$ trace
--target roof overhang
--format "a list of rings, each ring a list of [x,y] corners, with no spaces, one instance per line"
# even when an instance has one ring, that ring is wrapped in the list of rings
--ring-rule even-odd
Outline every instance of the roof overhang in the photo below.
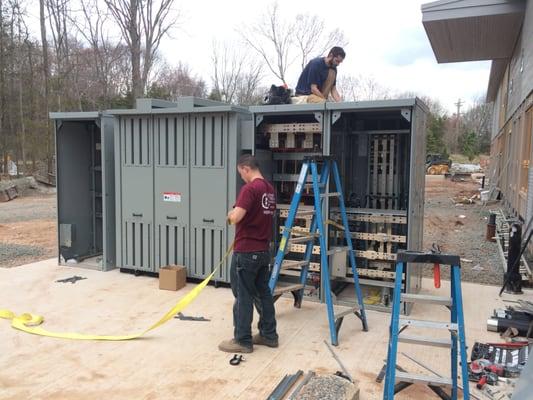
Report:
[[[526,4],[525,0],[442,0],[422,5],[422,21],[438,63],[489,60],[510,58],[521,29]]]

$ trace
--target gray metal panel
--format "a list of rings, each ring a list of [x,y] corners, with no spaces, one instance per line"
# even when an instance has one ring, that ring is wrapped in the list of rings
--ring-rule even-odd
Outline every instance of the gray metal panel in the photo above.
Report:
[[[418,105],[412,109],[411,124],[411,139],[410,160],[409,183],[409,201],[407,235],[407,248],[410,250],[422,250],[423,242],[424,197],[425,187],[425,165],[426,143],[426,125],[427,113]],[[410,263],[407,268],[406,272],[405,293],[418,293],[422,285],[422,275],[421,270],[422,266]],[[412,303],[406,303],[405,308],[406,315],[410,313],[412,307]]]
[[[140,98],[136,100],[136,109],[140,111],[149,111],[155,108],[162,108],[166,109],[176,107],[177,103],[169,101],[156,99],[146,98]]]
[[[151,118],[146,116],[121,116],[120,121],[121,149],[121,183],[120,188],[121,192],[122,230],[122,266],[129,269],[154,271],[153,242],[154,221],[153,174],[153,136],[151,126]]]
[[[240,123],[241,123],[240,130],[241,144],[240,148],[244,150],[253,150],[254,144],[254,135],[253,120],[241,120]]]
[[[113,132],[115,149],[114,153],[115,175],[115,237],[116,262],[116,266],[120,268],[124,267],[123,258],[123,244],[122,201],[122,156],[123,136],[121,132],[121,118],[114,118],[114,130]]]
[[[90,152],[91,142],[88,127],[94,125],[94,121],[65,121],[56,125],[56,157],[57,173],[58,225],[70,224],[74,233],[70,247],[60,247],[59,252],[66,260],[91,255],[96,252],[93,234],[93,218],[91,184],[91,156]],[[61,236],[64,231],[59,230],[59,244],[66,242]]]
[[[100,118],[100,112],[49,112],[49,118],[53,120],[63,120],[67,121],[68,120],[72,121],[75,120],[87,121],[96,120]]]
[[[415,105],[417,98],[410,98],[406,99],[380,100],[367,101],[347,102],[326,102],[326,110],[335,110],[346,111],[353,110],[351,111],[366,110],[378,111],[381,109],[386,109],[406,107],[411,107]]]
[[[296,114],[302,112],[308,112],[325,111],[325,103],[317,103],[315,104],[292,104],[276,105],[254,106],[249,107],[250,112],[257,114],[282,114],[289,113]]]
[[[209,114],[191,114],[189,121],[190,145],[190,186],[191,204],[190,208],[191,228],[190,255],[190,276],[201,278],[206,277],[218,263],[225,251],[226,237],[226,217],[228,209],[228,168],[229,140],[231,135],[235,146],[236,129],[230,130],[229,115],[225,113]],[[224,281],[230,281],[225,268],[218,271],[215,278]]]
[[[155,234],[154,238],[155,254],[155,268],[157,272],[161,266],[175,264],[187,266],[189,262],[188,254],[189,238],[190,187],[189,178],[189,127],[187,114],[155,115],[153,119],[155,169],[154,176]]]
[[[116,233],[115,229],[116,225],[115,204],[115,150],[114,119],[110,116],[105,116],[101,118],[102,173],[103,225],[106,227],[103,230],[103,259],[102,268],[106,271],[112,269],[116,266]]]

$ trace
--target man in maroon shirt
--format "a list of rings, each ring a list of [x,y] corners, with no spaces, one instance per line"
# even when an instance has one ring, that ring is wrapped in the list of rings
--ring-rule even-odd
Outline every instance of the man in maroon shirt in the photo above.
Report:
[[[274,189],[270,183],[264,179],[259,169],[256,159],[250,155],[244,155],[239,159],[237,167],[240,175],[246,184],[241,189],[234,207],[228,214],[227,219],[230,224],[236,224],[234,251],[230,272],[232,289],[235,299],[233,310],[234,338],[220,343],[219,350],[234,353],[251,353],[253,349],[253,344],[274,347],[278,347],[278,337],[276,330],[275,310],[271,293],[268,284],[270,273],[269,267],[270,257],[269,247],[272,237],[272,224],[276,206]],[[259,314],[259,333],[252,337],[251,330],[254,303]]]

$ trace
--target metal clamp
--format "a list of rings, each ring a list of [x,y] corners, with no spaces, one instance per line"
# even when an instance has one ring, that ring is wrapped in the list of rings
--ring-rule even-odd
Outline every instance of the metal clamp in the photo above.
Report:
[[[229,363],[234,366],[239,365],[241,361],[245,361],[245,358],[241,355],[235,354],[232,359],[230,359]]]

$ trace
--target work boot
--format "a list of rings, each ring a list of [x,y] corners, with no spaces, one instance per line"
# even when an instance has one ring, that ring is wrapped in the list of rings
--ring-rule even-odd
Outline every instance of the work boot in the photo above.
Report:
[[[218,347],[219,350],[222,351],[230,353],[252,353],[253,351],[253,346],[246,346],[241,344],[234,339],[230,339],[232,340],[226,340],[221,342]]]
[[[254,336],[253,334],[252,340],[253,344],[258,345],[262,345],[273,348],[278,348],[279,344],[277,339],[273,340],[270,340],[265,338],[259,334],[255,334]]]

